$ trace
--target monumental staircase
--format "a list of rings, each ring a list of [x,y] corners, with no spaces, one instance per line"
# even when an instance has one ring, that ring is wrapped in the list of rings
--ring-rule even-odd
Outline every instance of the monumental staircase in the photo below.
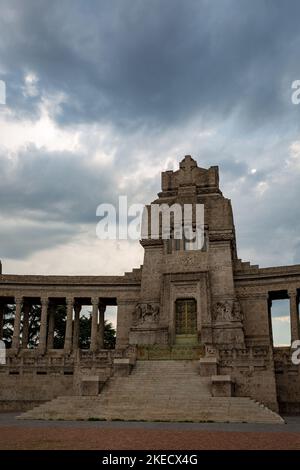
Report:
[[[248,397],[213,397],[211,393],[211,377],[201,377],[198,372],[196,360],[138,360],[129,376],[112,376],[98,396],[61,396],[22,414],[18,419],[71,420],[91,420],[158,421],[189,422],[235,422],[268,423],[284,423],[283,419],[277,414],[261,404]]]

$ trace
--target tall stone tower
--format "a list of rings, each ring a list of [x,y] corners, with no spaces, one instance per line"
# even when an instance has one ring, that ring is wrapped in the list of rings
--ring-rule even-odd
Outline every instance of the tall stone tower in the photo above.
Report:
[[[131,344],[163,344],[190,343],[194,344],[243,346],[244,337],[240,307],[235,292],[233,274],[233,265],[236,255],[235,229],[230,199],[225,198],[219,188],[219,174],[217,165],[206,169],[198,167],[197,163],[189,154],[181,161],[179,170],[162,172],[162,190],[153,204],[172,206],[177,203],[181,205],[192,204],[192,221],[195,225],[196,204],[204,205],[204,244],[199,248],[186,243],[184,239],[176,239],[175,234],[177,228],[171,216],[171,231],[169,239],[164,239],[161,230],[158,238],[146,237],[140,241],[145,251],[141,286],[140,301],[135,311],[129,339]]]

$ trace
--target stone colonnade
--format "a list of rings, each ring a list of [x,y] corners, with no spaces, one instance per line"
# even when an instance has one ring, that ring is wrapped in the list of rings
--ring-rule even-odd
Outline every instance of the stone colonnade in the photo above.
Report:
[[[27,349],[29,336],[29,323],[32,301],[24,296],[17,296],[14,298],[15,304],[15,313],[12,339],[11,350]],[[48,350],[53,349],[54,342],[55,320],[55,314],[57,305],[63,305],[63,303],[55,304],[55,299],[51,300],[47,297],[40,297],[41,311],[41,316],[39,338],[38,350],[42,355]],[[65,297],[66,313],[66,323],[64,345],[64,350],[67,354],[79,348],[80,321],[80,313],[82,306],[79,300],[72,297]],[[92,309],[91,336],[90,350],[94,352],[104,348],[104,315],[106,306],[98,296],[91,298]],[[5,303],[4,299],[0,299],[0,340],[3,336],[4,316],[4,309]],[[21,324],[22,326],[22,336],[21,333]]]

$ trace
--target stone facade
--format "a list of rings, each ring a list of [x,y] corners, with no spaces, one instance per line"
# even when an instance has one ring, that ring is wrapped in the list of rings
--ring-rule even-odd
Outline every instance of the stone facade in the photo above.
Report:
[[[269,268],[260,268],[238,259],[231,201],[223,196],[219,186],[219,167],[199,168],[191,156],[185,156],[178,170],[162,172],[162,190],[153,204],[203,204],[205,241],[203,249],[189,250],[184,240],[177,240],[173,234],[170,239],[144,237],[141,241],[144,251],[144,261],[141,267],[121,276],[46,276],[0,275],[0,336],[3,328],[3,308],[5,304],[16,304],[12,348],[7,351],[7,364],[0,366],[0,405],[2,409],[29,408],[36,403],[46,401],[61,395],[76,395],[97,394],[111,375],[128,376],[137,357],[166,358],[195,357],[199,359],[200,376],[211,376],[214,396],[252,397],[276,411],[279,407],[286,411],[300,410],[300,379],[299,366],[292,365],[290,348],[273,348],[270,308],[273,299],[290,298],[291,330],[292,340],[299,339],[299,313],[300,265]],[[103,350],[104,318],[107,305],[118,305],[116,350]],[[91,305],[92,315],[90,350],[79,350],[79,317],[81,305]],[[61,351],[53,349],[54,311],[60,305],[66,305],[66,323],[64,347]],[[28,349],[28,320],[33,304],[41,304],[41,322],[38,349]]]

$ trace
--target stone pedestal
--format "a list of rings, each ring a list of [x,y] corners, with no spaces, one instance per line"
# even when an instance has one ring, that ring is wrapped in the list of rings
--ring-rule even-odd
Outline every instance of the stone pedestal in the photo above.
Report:
[[[231,376],[227,375],[215,375],[217,376],[212,376],[211,380],[212,382],[212,395],[215,397],[229,397],[233,396],[234,384],[231,378]]]
[[[129,344],[137,345],[152,345],[156,344],[163,345],[168,345],[168,328],[150,325],[144,324],[146,325],[132,327],[129,334]]]
[[[207,377],[217,375],[217,371],[218,361],[216,357],[203,357],[205,358],[200,358],[199,363],[199,372],[200,376],[205,377]]]
[[[132,361],[128,358],[122,358],[118,359],[114,359],[113,366],[113,372],[114,376],[127,376],[131,373],[132,367]]]
[[[83,376],[81,380],[81,395],[84,396],[95,396],[99,394],[104,384],[100,379],[99,376]]]
[[[223,323],[215,324],[213,331],[213,343],[217,345],[218,344],[223,344],[221,345],[228,344],[233,345],[237,347],[244,347],[244,335],[241,322],[232,322],[230,323]]]

